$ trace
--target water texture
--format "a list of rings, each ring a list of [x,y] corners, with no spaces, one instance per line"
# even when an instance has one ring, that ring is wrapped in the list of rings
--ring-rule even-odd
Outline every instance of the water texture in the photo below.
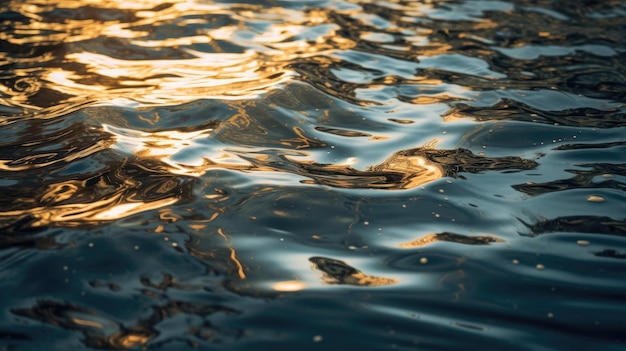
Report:
[[[626,161],[626,2],[560,0],[460,1],[231,1],[12,0],[0,2],[0,350],[261,350],[282,347],[299,350],[618,350],[626,349]]]

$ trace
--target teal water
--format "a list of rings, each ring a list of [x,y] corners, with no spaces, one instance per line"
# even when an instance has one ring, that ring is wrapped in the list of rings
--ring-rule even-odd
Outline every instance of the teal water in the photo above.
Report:
[[[624,350],[626,341],[626,204],[626,4],[622,1],[256,1],[34,1],[0,2],[0,350],[262,350],[282,347],[305,350]]]

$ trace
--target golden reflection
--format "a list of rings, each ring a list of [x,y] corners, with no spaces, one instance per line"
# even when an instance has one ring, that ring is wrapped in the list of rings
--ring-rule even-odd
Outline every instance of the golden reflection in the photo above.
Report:
[[[85,326],[97,328],[103,328],[103,326],[101,323],[84,319],[76,318],[77,317],[73,317],[69,320],[74,323],[81,326]]]
[[[131,108],[159,105],[173,105],[200,99],[238,99],[230,105],[240,110],[223,124],[233,131],[219,135],[222,139],[246,137],[255,133],[273,132],[270,127],[258,124],[260,119],[249,115],[250,98],[284,86],[287,81],[298,79],[330,93],[336,98],[356,103],[353,84],[321,78],[329,76],[328,70],[346,63],[359,67],[360,62],[346,62],[336,53],[345,52],[382,54],[413,62],[419,56],[440,55],[452,45],[440,37],[444,30],[417,25],[405,26],[412,16],[426,16],[434,5],[421,3],[395,4],[393,8],[377,7],[380,13],[368,14],[362,7],[297,10],[241,4],[207,4],[190,1],[62,1],[36,0],[28,3],[9,2],[10,9],[26,16],[27,20],[15,22],[13,30],[0,33],[0,40],[42,51],[37,57],[1,56],[2,60],[15,67],[11,84],[0,84],[0,102],[8,107],[19,107],[39,118],[56,118],[90,105],[119,105]],[[64,164],[114,148],[126,161],[140,159],[140,168],[170,175],[199,177],[216,168],[247,172],[278,172],[294,174],[305,178],[301,183],[346,188],[391,189],[410,189],[446,176],[454,177],[459,172],[478,172],[489,169],[528,169],[536,166],[535,162],[514,158],[489,158],[477,156],[466,150],[438,150],[431,145],[395,152],[384,161],[364,169],[354,169],[351,163],[326,164],[315,159],[316,152],[327,147],[327,142],[310,133],[321,132],[334,137],[366,137],[373,141],[385,140],[386,136],[321,125],[309,133],[306,128],[287,124],[280,126],[289,132],[272,140],[260,137],[253,142],[277,145],[278,149],[233,148],[217,139],[217,130],[205,127],[193,131],[163,130],[149,132],[116,126],[111,122],[102,124],[100,137],[79,150],[64,146],[67,152],[41,148],[27,155],[0,159],[0,171],[26,171]],[[25,209],[0,212],[0,217],[33,215],[35,225],[66,224],[115,220],[144,211],[172,205],[180,199],[178,178],[147,185],[130,176],[107,185],[103,176],[98,183],[100,194],[90,197],[81,195],[87,187],[86,181],[66,181],[51,185],[29,200],[20,199]],[[383,74],[375,80],[381,84],[442,85],[442,77],[420,76],[412,69],[406,74]],[[429,93],[399,99],[414,104],[440,104],[463,98],[455,94]],[[153,116],[138,118],[157,127],[161,117],[155,112]],[[82,10],[69,18],[58,15],[65,9]],[[404,52],[407,46],[420,47],[415,57]],[[490,21],[478,21],[473,26],[477,28],[491,28]],[[414,121],[390,118],[395,123],[408,124]],[[208,194],[207,199],[218,200],[223,194]],[[149,199],[141,191],[158,194]],[[234,249],[230,258],[238,264]],[[245,277],[239,264],[240,277]]]
[[[303,282],[295,280],[290,280],[292,281],[286,281],[278,282],[272,285],[273,290],[280,292],[294,292],[302,290],[306,288],[306,284]]]
[[[57,61],[33,72],[19,68],[13,73],[17,76],[31,77],[34,73],[40,78],[33,81],[32,89],[36,91],[46,88],[69,96],[63,101],[70,104],[84,103],[86,98],[92,103],[107,103],[122,98],[148,105],[179,104],[197,99],[201,96],[207,98],[251,97],[265,92],[295,77],[296,73],[287,67],[296,59],[316,55],[335,47],[330,42],[339,26],[330,24],[327,13],[321,10],[299,11],[278,7],[268,9],[254,5],[204,4],[191,1],[57,1],[34,1],[27,4],[12,2],[8,5],[15,11],[29,17],[31,21],[15,22],[13,30],[0,33],[0,39],[15,45],[41,45],[59,43],[67,48],[61,60],[51,52],[37,58],[37,62],[52,60]],[[29,101],[27,92],[7,94],[11,98],[0,96],[10,106],[19,106],[34,110],[44,107],[37,101]],[[107,38],[122,44],[112,50],[94,52],[82,43]],[[52,12],[60,9],[85,10],[81,17],[59,19]],[[175,25],[184,33],[173,37],[159,31],[160,25]],[[239,22],[216,27],[214,21],[224,15]],[[117,13],[113,16],[99,15],[98,10]],[[224,50],[223,42],[230,42],[234,50]],[[255,27],[259,21],[264,22],[263,31]],[[204,45],[211,46],[210,52],[199,50]],[[155,54],[166,49],[172,50],[170,54]],[[309,35],[313,26],[315,36]]]
[[[87,220],[113,220],[123,218],[131,215],[149,210],[175,204],[179,199],[172,198],[145,203],[141,202],[135,203],[128,203],[116,205],[100,212],[95,213],[91,216],[83,218]]]
[[[202,176],[208,168],[220,167],[230,169],[250,169],[251,164],[232,153],[223,150],[207,149],[201,142],[210,139],[213,135],[213,129],[202,129],[191,132],[180,132],[175,130],[149,133],[123,128],[114,127],[103,123],[103,130],[113,135],[115,142],[112,147],[124,152],[130,153],[143,158],[156,158],[170,166],[168,171],[174,174],[190,176]],[[181,160],[174,159],[179,155],[181,156]]]
[[[342,261],[323,257],[312,257],[308,260],[314,264],[314,268],[323,272],[323,281],[328,284],[336,284],[362,286],[383,286],[392,285],[398,283],[398,279],[367,275]]]
[[[68,153],[60,158],[62,152],[48,152],[39,154],[34,153],[14,160],[8,159],[0,159],[0,170],[15,172],[47,167],[48,166],[59,163],[71,162],[91,155],[108,148],[112,142],[107,139],[97,141],[93,144],[88,146],[81,150],[72,150],[75,152],[69,153],[65,149],[63,153]]]
[[[491,243],[495,243],[504,242],[504,240],[494,236],[489,235],[473,236],[444,232],[445,233],[432,234],[428,234],[409,242],[399,244],[399,248],[413,248],[426,246],[438,242],[451,242],[470,245],[488,245]]]
[[[133,202],[121,204],[114,204],[122,199],[120,194],[119,194],[110,198],[86,203],[76,203],[51,206],[44,206],[18,210],[0,212],[0,218],[10,218],[23,217],[27,215],[33,216],[34,220],[31,225],[35,227],[48,225],[52,223],[65,223],[69,225],[77,223],[88,222],[107,221],[119,219],[138,213],[171,205],[177,202],[178,198],[167,198],[150,202]]]
[[[230,258],[235,264],[237,268],[237,272],[240,279],[246,279],[246,276],[242,265],[236,256],[236,252],[235,250],[230,243],[230,241],[229,237],[225,234],[224,233],[221,227],[217,229],[217,231],[220,236],[227,242],[227,245],[231,251]]]
[[[111,344],[120,346],[124,348],[127,348],[147,343],[151,338],[151,336],[144,335],[140,334],[136,334],[128,333],[130,334],[115,335],[111,337]]]

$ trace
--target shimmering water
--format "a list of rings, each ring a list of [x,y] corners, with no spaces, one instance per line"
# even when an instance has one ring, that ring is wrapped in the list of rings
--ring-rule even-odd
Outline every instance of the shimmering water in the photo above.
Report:
[[[231,1],[13,0],[0,3],[0,350],[144,349],[153,350],[220,349],[379,350],[624,350],[626,313],[626,5],[623,1],[514,0],[510,1]]]

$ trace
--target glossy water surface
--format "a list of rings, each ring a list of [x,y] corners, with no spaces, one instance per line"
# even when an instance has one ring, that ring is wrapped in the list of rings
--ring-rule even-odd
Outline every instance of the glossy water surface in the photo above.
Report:
[[[76,350],[85,349],[180,350],[195,349],[256,350],[283,348],[301,350],[625,350],[626,307],[626,3],[619,1],[512,0],[508,1],[304,0],[300,1],[14,0],[0,2],[0,350]]]

